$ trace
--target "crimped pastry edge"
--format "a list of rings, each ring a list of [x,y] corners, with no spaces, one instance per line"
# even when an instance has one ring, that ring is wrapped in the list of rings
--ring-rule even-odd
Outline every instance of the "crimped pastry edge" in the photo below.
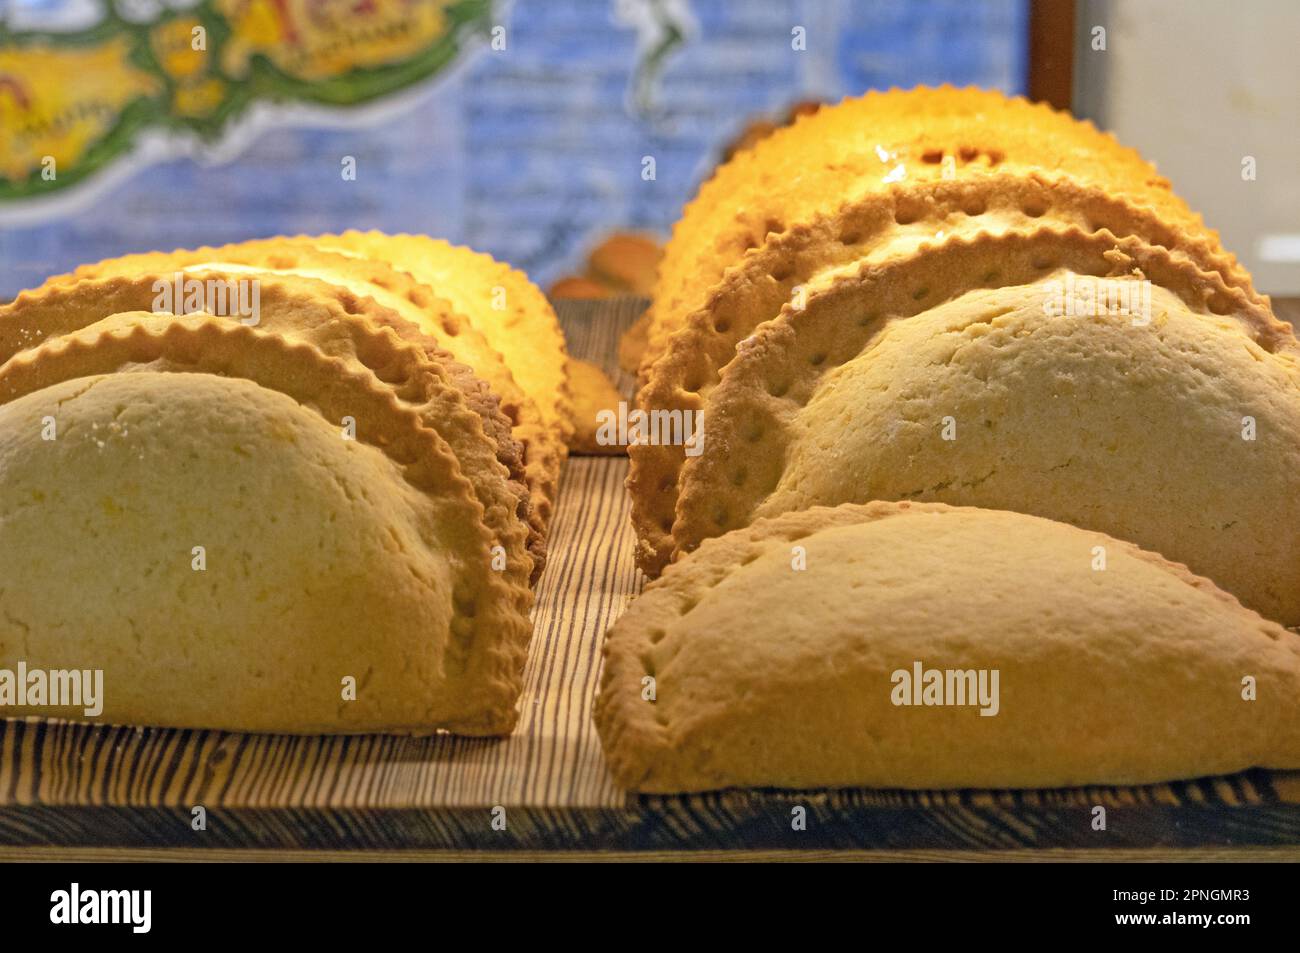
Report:
[[[458,262],[471,262],[502,285],[507,286],[523,299],[524,307],[506,312],[501,324],[509,329],[522,329],[527,324],[527,333],[542,336],[545,340],[545,347],[562,358],[567,357],[567,350],[558,318],[548,299],[524,272],[486,253],[436,237],[409,233],[390,233],[352,229],[340,233],[312,236],[293,236],[288,240],[318,243],[339,240],[348,243],[359,241],[362,247],[369,243],[392,242],[412,243],[422,248],[436,249],[439,254],[455,256]],[[560,372],[556,377],[556,389],[550,411],[548,423],[558,427],[561,439],[568,439],[571,394],[562,359]]]
[[[294,271],[317,266],[349,274],[408,300],[441,326],[450,339],[472,340],[471,348],[493,366],[470,366],[492,389],[507,417],[512,421],[512,431],[523,446],[524,471],[532,502],[530,517],[544,538],[554,505],[554,490],[545,477],[549,471],[529,463],[549,441],[549,435],[533,402],[516,383],[502,359],[473,324],[427,286],[383,262],[322,251],[306,244],[291,244],[279,239],[257,239],[220,246],[204,246],[193,249],[131,254],[82,265],[70,273],[49,278],[47,285],[114,274],[176,270],[203,264],[238,264],[256,268]]]
[[[1228,288],[1218,274],[1195,270],[1174,259],[1168,251],[1131,238],[1117,239],[1107,231],[1091,236],[1073,227],[1060,230],[1057,257],[1044,247],[1043,233],[996,239],[986,235],[969,241],[957,239],[949,247],[966,249],[972,258],[982,258],[1000,272],[996,287],[1031,283],[1051,270],[1080,264],[1077,258],[1068,263],[1051,260],[1084,249],[1098,269],[1111,276],[1137,271],[1180,298],[1193,313],[1235,319],[1246,336],[1270,353],[1290,354],[1294,366],[1300,348],[1289,325],[1277,320],[1269,311],[1245,301],[1242,291]],[[804,309],[784,308],[778,317],[760,326],[738,349],[736,358],[723,369],[719,386],[748,378],[750,386],[758,386],[746,356],[779,347],[787,328],[794,329],[806,323],[822,304],[872,288],[877,315],[837,338],[836,346],[848,352],[854,344],[890,324],[925,312],[973,288],[964,280],[958,285],[950,270],[941,278],[956,295],[934,295],[932,276],[917,280],[928,295],[920,300],[908,293],[907,268],[889,263],[837,277],[830,285],[810,294]],[[674,559],[710,534],[703,513],[716,498],[716,480],[706,479],[717,460],[706,452],[686,462],[681,473],[672,534],[675,542]],[[828,360],[807,372],[811,379],[818,379],[839,365],[839,361]],[[1016,281],[1005,277],[1015,254],[1023,257]],[[706,420],[708,404],[718,394],[716,388],[705,402]],[[898,307],[909,308],[914,303],[918,306],[899,315]],[[879,300],[888,293],[891,301]],[[924,257],[911,261],[924,264]],[[1039,260],[1049,263],[1040,269]]]
[[[510,425],[488,385],[426,335],[396,313],[365,296],[358,296],[346,288],[309,278],[271,273],[226,273],[214,268],[185,273],[197,279],[215,277],[228,281],[256,277],[265,297],[281,294],[301,306],[316,305],[329,315],[319,326],[332,322],[344,330],[352,345],[356,362],[376,373],[398,361],[410,380],[417,373],[428,387],[437,379],[458,391],[466,410],[478,418],[477,431],[493,445],[493,454],[504,472],[505,488],[499,492],[492,485],[492,473],[475,480],[475,487],[486,508],[502,491],[515,498],[511,508],[527,535],[526,546],[533,565],[530,577],[535,583],[545,564],[545,535],[530,514],[531,501],[524,480],[522,449],[511,435]],[[21,337],[21,348],[36,347],[52,333],[70,333],[115,312],[152,309],[152,282],[172,279],[166,272],[142,272],[51,283],[22,293],[13,302],[0,307],[0,365],[20,350],[5,343],[8,336]],[[507,522],[493,527],[511,549],[515,532]],[[75,328],[65,320],[49,320],[53,312],[77,322]],[[447,426],[467,426],[454,415],[445,422]],[[365,347],[369,362],[354,352]],[[437,395],[430,390],[426,403]]]
[[[671,290],[665,280],[674,273],[678,257],[690,260],[699,249],[688,237],[703,227],[695,219],[705,217],[707,210],[732,200],[737,186],[755,176],[762,169],[769,155],[779,155],[788,140],[822,140],[821,125],[852,109],[864,110],[877,102],[886,112],[894,102],[932,99],[942,96],[999,109],[1010,107],[1029,118],[1037,117],[1053,123],[1065,120],[1088,137],[1092,137],[1104,152],[1150,174],[1144,184],[1153,194],[1165,193],[1172,204],[1180,205],[1185,224],[1221,247],[1218,232],[1205,225],[1203,218],[1172,192],[1171,183],[1134,149],[1121,144],[1112,133],[1098,129],[1090,120],[1082,120],[1042,102],[1031,102],[1022,96],[1009,97],[999,91],[945,84],[937,87],[921,85],[907,89],[872,90],[861,96],[847,95],[837,103],[825,105],[815,112],[798,116],[791,125],[779,129],[752,148],[736,154],[729,162],[719,165],[701,186],[696,196],[685,206],[665,247],[651,308],[646,350],[641,366],[643,372],[661,354],[668,335],[680,325],[677,320],[691,309],[692,301],[668,300],[669,294],[679,296],[688,291],[687,264],[682,267],[682,280]],[[1014,159],[1024,168],[1045,166]],[[715,242],[719,235],[706,235],[705,240]],[[917,117],[918,132],[926,114]],[[1236,264],[1235,257],[1224,251],[1229,260]],[[706,288],[698,288],[697,294],[706,294]]]
[[[162,359],[174,360],[199,373],[212,373],[222,346],[234,353],[252,348],[276,361],[286,372],[296,362],[305,366],[304,385],[296,394],[282,386],[270,387],[309,405],[309,393],[330,386],[348,387],[381,410],[382,432],[357,438],[374,446],[399,465],[406,480],[419,491],[449,499],[474,516],[481,548],[478,558],[457,566],[474,591],[487,592],[486,604],[472,616],[476,644],[486,646],[486,684],[475,690],[477,715],[399,732],[417,734],[443,729],[465,734],[509,734],[518,719],[516,704],[522,689],[522,672],[531,635],[530,609],[533,595],[525,580],[490,570],[491,548],[496,542],[483,521],[483,508],[447,444],[371,375],[351,370],[343,360],[326,356],[315,347],[200,312],[181,317],[140,312],[112,316],[125,322],[114,328],[52,338],[39,348],[19,353],[0,368],[0,402],[7,402],[50,385],[52,381],[27,389],[14,389],[12,375],[46,373],[55,363],[70,362],[70,372],[55,375],[59,381],[112,372],[113,348],[120,348],[118,365]],[[255,377],[228,373],[224,374],[260,382]]]
[[[1025,230],[1012,229],[995,235],[981,231],[968,238],[954,234],[921,246],[910,256],[859,267],[835,269],[832,285],[810,290],[803,310],[810,313],[824,296],[886,280],[899,271],[931,271],[955,289],[954,296],[975,287],[1006,286],[1001,276],[991,284],[977,280],[957,289],[952,273],[954,254],[972,258],[981,246],[1046,242],[1064,252],[1072,246],[1088,248],[1103,256],[1116,250],[1164,276],[1166,287],[1202,314],[1213,301],[1220,315],[1234,317],[1253,338],[1267,340],[1275,350],[1291,350],[1297,346],[1291,327],[1272,316],[1267,299],[1242,288],[1229,287],[1218,273],[1204,271],[1182,253],[1150,245],[1133,236],[1118,238],[1108,231],[1086,232],[1076,226],[1060,227],[1048,220]],[[750,266],[735,267],[711,294],[709,305],[692,314],[688,325],[675,335],[673,348],[656,366],[656,374],[637,397],[640,408],[701,410],[706,402],[701,390],[714,384],[701,360],[720,367],[734,359],[730,321],[736,317],[734,296],[743,305],[752,288],[774,280],[766,259],[756,256]],[[675,528],[685,457],[681,447],[644,445],[631,447],[628,486],[632,499],[632,520],[638,537],[637,560],[643,571],[652,575],[662,570],[676,550],[675,529],[664,529],[670,519]],[[752,330],[753,335],[774,322],[798,319],[799,312],[787,300],[777,315]],[[906,313],[910,317],[938,304],[931,295],[925,307]],[[718,310],[725,310],[724,330],[718,331]]]
[[[901,501],[876,501],[815,507],[764,518],[720,536],[706,539],[694,552],[667,567],[660,577],[650,582],[623,615],[609,628],[602,648],[603,666],[600,688],[593,707],[593,715],[607,763],[619,787],[650,794],[717,789],[718,785],[701,785],[689,781],[657,763],[673,751],[667,724],[658,720],[651,705],[641,701],[642,680],[647,674],[645,660],[656,645],[656,633],[699,602],[703,595],[758,558],[773,541],[785,544],[806,540],[827,529],[919,514],[996,513],[1059,526],[1052,520],[1025,514],[932,502]],[[1107,550],[1122,552],[1164,571],[1227,606],[1255,617],[1279,638],[1296,638],[1295,634],[1242,606],[1237,598],[1183,565],[1131,543],[1094,530],[1077,531],[1106,541]],[[616,651],[615,640],[628,646]]]
[[[530,485],[536,488],[534,503],[542,529],[549,527],[558,490],[559,475],[567,454],[572,398],[565,360],[567,353],[557,318],[548,300],[526,275],[484,253],[425,235],[352,230],[334,234],[286,236],[269,240],[335,252],[331,245],[342,246],[364,259],[385,264],[397,271],[403,271],[381,250],[391,243],[416,245],[430,255],[453,256],[459,268],[478,269],[485,279],[509,286],[516,300],[523,300],[523,306],[506,311],[501,325],[511,333],[528,334],[540,342],[540,348],[557,359],[556,375],[542,394],[533,393],[522,385],[504,351],[494,345],[495,330],[466,312],[462,316],[500,356],[504,366],[535,407],[538,419],[521,419],[515,429],[527,446],[526,463]],[[445,292],[410,272],[403,272],[441,297]]]

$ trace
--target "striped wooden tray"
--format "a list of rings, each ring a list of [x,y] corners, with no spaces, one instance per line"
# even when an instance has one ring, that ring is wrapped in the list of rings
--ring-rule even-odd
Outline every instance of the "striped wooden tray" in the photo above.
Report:
[[[882,848],[920,850],[1193,847],[1300,844],[1300,775],[1262,772],[1167,785],[1032,792],[735,792],[693,797],[628,797],[612,786],[590,718],[602,633],[639,589],[623,487],[626,460],[577,458],[566,467],[551,543],[551,559],[540,586],[520,726],[509,740],[367,737],[311,738],[0,722],[0,846],[336,849],[593,850]],[[609,305],[577,304],[561,309],[573,351],[613,369],[617,337],[639,310],[637,301]],[[1093,830],[1093,808],[1106,806],[1106,830]],[[806,830],[792,830],[792,810],[806,808]],[[204,808],[206,829],[193,830],[194,808]]]

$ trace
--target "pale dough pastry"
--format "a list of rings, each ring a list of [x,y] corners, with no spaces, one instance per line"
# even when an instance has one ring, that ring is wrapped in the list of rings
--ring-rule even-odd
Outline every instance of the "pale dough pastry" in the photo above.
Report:
[[[233,283],[258,280],[259,330],[306,342],[391,386],[403,403],[414,408],[449,445],[484,506],[486,523],[504,548],[512,571],[525,567],[525,578],[537,578],[544,563],[545,539],[530,521],[520,448],[510,434],[510,426],[489,389],[468,367],[457,363],[433,341],[394,312],[335,285],[289,275],[245,271],[227,272],[199,268],[185,271],[185,280]],[[174,273],[145,273],[51,283],[23,294],[0,310],[0,363],[50,337],[78,331],[114,313],[151,310],[158,299],[159,283],[174,282]],[[230,311],[238,295],[228,294],[227,305]],[[216,315],[239,320],[238,313]]]
[[[0,508],[5,512],[0,613],[8,622],[0,646],[3,665],[104,670],[103,722],[275,732],[508,733],[514,725],[529,631],[527,584],[493,568],[495,539],[484,524],[482,508],[446,442],[372,376],[312,347],[210,315],[118,315],[17,354],[0,369]],[[11,714],[82,716],[76,711],[10,710]],[[355,420],[354,439],[346,438],[346,417]]]
[[[976,235],[997,237],[1042,234],[1049,245],[1060,242],[1070,228],[1098,238],[1123,235],[1163,249],[1189,273],[1209,272],[1218,275],[1228,287],[1238,289],[1253,309],[1267,309],[1267,299],[1256,294],[1233,260],[1211,238],[1172,227],[1151,211],[1103,188],[1036,171],[997,171],[970,173],[959,180],[900,184],[829,209],[769,240],[749,254],[711,290],[704,305],[684,317],[681,327],[669,337],[661,356],[644,374],[636,405],[647,411],[699,410],[738,345],[763,322],[776,317],[787,303],[798,307],[813,289],[851,271],[919,258],[916,268],[929,268],[957,292],[999,281],[989,269],[963,273],[967,285],[945,280],[952,267],[947,261]],[[640,568],[654,575],[672,555],[670,529],[676,498],[676,484],[684,455],[681,447],[666,443],[631,447],[630,489]]]
[[[77,268],[71,275],[52,278],[46,286],[71,280],[137,274],[156,274],[196,267],[233,271],[241,267],[264,272],[290,274],[344,287],[362,300],[367,297],[398,314],[486,381],[512,424],[514,436],[523,447],[525,470],[532,504],[530,515],[544,537],[554,501],[554,486],[550,478],[551,466],[539,466],[539,457],[551,458],[551,438],[532,399],[520,388],[500,354],[490,346],[481,331],[428,286],[384,263],[315,249],[306,244],[268,238],[219,247],[128,255]]]
[[[1108,533],[1191,566],[1259,612],[1289,624],[1300,623],[1300,444],[1300,349],[1289,328],[1213,275],[1190,273],[1163,248],[1076,233],[973,240],[948,254],[945,270],[926,257],[851,273],[811,291],[804,309],[787,309],[745,341],[704,404],[705,451],[685,464],[673,533],[679,552],[761,517],[822,504],[910,499],[1013,509]],[[1109,267],[1122,296],[1150,294],[1148,324],[1141,314],[1094,313],[1082,289],[1096,288]],[[997,270],[985,289],[966,275]]]
[[[614,780],[633,791],[664,793],[739,787],[1021,788],[1139,784],[1259,768],[1300,769],[1300,637],[1240,606],[1234,598],[1181,566],[1108,536],[1021,514],[931,504],[873,503],[790,513],[711,540],[648,587],[610,631],[595,719]]]
[[[570,452],[591,455],[623,455],[627,447],[617,442],[600,442],[601,414],[607,412],[617,417],[619,404],[625,400],[602,369],[589,362],[570,358],[569,373],[573,394],[573,431],[569,440]]]

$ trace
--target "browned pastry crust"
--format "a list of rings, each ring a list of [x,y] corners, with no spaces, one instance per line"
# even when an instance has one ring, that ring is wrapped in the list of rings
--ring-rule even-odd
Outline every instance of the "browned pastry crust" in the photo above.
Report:
[[[508,550],[514,550],[514,539],[526,529],[532,580],[538,578],[545,562],[545,536],[530,518],[521,449],[511,435],[510,426],[488,386],[413,325],[372,299],[321,281],[271,273],[204,270],[186,273],[187,277],[227,281],[254,278],[259,282],[260,329],[311,343],[331,356],[343,358],[370,371],[378,381],[388,382],[448,440],[480,495],[492,527]],[[58,280],[24,293],[0,310],[0,363],[53,337],[74,332],[116,312],[153,310],[160,284],[174,281],[175,272],[141,273],[72,281]],[[493,456],[502,473],[492,473]],[[459,391],[459,398],[447,388],[448,383]],[[479,419],[465,420],[467,410]]]
[[[1170,183],[1133,150],[1119,144],[1114,137],[1051,107],[981,89],[943,87],[868,92],[802,117],[719,167],[684,211],[665,250],[652,307],[653,316],[645,362],[653,363],[687,314],[702,306],[710,289],[753,247],[844,202],[899,183],[943,181],[995,169],[1065,175],[1152,210],[1165,222],[1186,234],[1198,234],[1218,246],[1218,236],[1170,189]],[[1246,272],[1225,252],[1239,278]]]
[[[23,620],[28,657],[51,658],[75,643],[115,680],[102,716],[113,723],[260,731],[425,733],[442,728],[468,734],[506,734],[513,728],[530,630],[526,561],[520,545],[507,572],[492,569],[497,539],[483,522],[483,509],[447,443],[374,374],[308,344],[201,313],[182,316],[136,312],[117,315],[19,352],[0,368],[0,411],[42,408],[41,394],[52,394],[46,413],[73,418],[57,440],[44,444],[21,427],[4,427],[6,446],[33,441],[5,475],[5,492],[28,498],[43,452],[76,466],[106,467],[127,477],[112,490],[132,507],[158,508],[169,521],[119,547],[114,520],[137,512],[105,498],[98,506],[53,505],[25,523],[20,499],[5,500],[10,537],[48,531],[55,539],[90,538],[92,543],[49,550],[32,565],[33,552],[8,553],[6,579],[40,576],[62,566],[82,574],[68,599],[47,600],[38,584],[3,592],[5,616]],[[188,560],[154,562],[180,545],[166,538],[174,522],[226,540],[203,584],[195,587]],[[258,527],[231,527],[231,501],[262,498],[280,488],[296,496]],[[153,422],[170,416],[169,405],[141,410],[159,392],[184,397],[193,429],[171,419],[160,433]],[[336,542],[343,552],[364,544],[365,562],[305,551],[302,534]],[[114,599],[92,597],[119,567],[153,578],[153,589],[134,578]],[[377,334],[369,341],[371,364],[389,367],[399,343],[395,335]],[[187,466],[228,459],[249,485]],[[352,671],[359,681],[356,701],[341,704],[337,671]],[[42,481],[40,493],[66,500],[57,480],[78,479],[77,471]],[[355,441],[341,440],[335,430],[347,416],[356,420]],[[142,500],[138,483],[169,475]],[[158,612],[159,586],[174,606]],[[337,501],[329,521],[318,504]],[[162,440],[171,450],[151,461]]]
[[[633,792],[668,793],[739,787],[1025,788],[1145,783],[1264,767],[1300,768],[1300,637],[1242,607],[1235,598],[1178,564],[1102,534],[1020,514],[930,503],[874,503],[791,512],[709,540],[651,584],[610,630],[594,717],[614,779]],[[998,681],[997,695],[927,698],[924,708],[897,694],[899,672],[911,674],[916,666]],[[1106,552],[1107,570],[1095,571],[1095,549]],[[1243,693],[1245,675],[1258,687],[1252,701]]]
[[[935,274],[948,295],[1010,279],[984,279],[990,268],[955,267],[946,260],[951,248],[960,254],[966,240],[996,243],[1014,236],[1043,234],[1054,244],[1066,225],[1082,236],[1131,236],[1167,251],[1171,265],[1180,265],[1186,274],[1212,273],[1249,315],[1267,314],[1268,304],[1209,239],[1170,227],[1149,210],[1094,187],[1040,173],[1018,174],[999,172],[939,183],[902,186],[849,203],[789,230],[750,252],[710,293],[706,304],[686,317],[683,327],[669,338],[666,352],[652,367],[637,398],[638,407],[649,410],[699,410],[740,342],[823,276],[845,267],[904,268],[914,275]],[[684,456],[681,446],[643,445],[630,448],[631,465],[629,483],[638,538],[638,564],[650,575],[659,572],[671,556],[678,476]],[[1270,316],[1258,319],[1284,335],[1286,328]]]
[[[552,306],[524,273],[481,252],[424,235],[396,234],[354,230],[335,235],[303,236],[281,240],[360,257],[385,264],[412,277],[452,304],[498,355],[513,380],[535,407],[536,415],[529,411],[516,422],[517,435],[524,445],[530,486],[537,488],[535,503],[544,527],[548,526],[564,459],[571,409],[571,396],[566,375],[566,353],[563,335]]]
[[[265,239],[217,247],[129,255],[79,267],[72,275],[52,278],[47,285],[75,279],[139,273],[166,273],[199,266],[226,268],[238,266],[317,279],[346,288],[359,297],[370,297],[408,320],[407,326],[415,326],[487,382],[512,426],[512,432],[522,446],[526,479],[531,501],[530,518],[544,539],[553,504],[554,488],[550,473],[559,469],[553,458],[554,442],[534,403],[515,381],[500,354],[488,344],[483,334],[448,302],[408,274],[374,260],[321,251],[304,241]]]

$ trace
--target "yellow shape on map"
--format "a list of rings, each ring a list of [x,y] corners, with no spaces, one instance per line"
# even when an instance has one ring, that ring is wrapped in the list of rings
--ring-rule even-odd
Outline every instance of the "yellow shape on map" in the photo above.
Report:
[[[226,93],[226,84],[217,78],[201,78],[191,81],[187,81],[178,85],[172,99],[172,115],[188,118],[204,118],[214,113],[224,100]]]
[[[235,78],[247,76],[251,59],[260,54],[286,75],[301,80],[316,81],[341,76],[357,68],[372,68],[402,61],[428,48],[447,32],[447,19],[444,10],[448,0],[413,3],[402,0],[216,0],[216,10],[226,17],[232,34],[222,49],[222,69]]]
[[[64,175],[97,143],[114,129],[127,106],[140,98],[156,95],[162,86],[159,80],[128,61],[130,38],[123,35],[94,46],[54,47],[38,44],[0,49],[0,178],[22,182],[53,159],[57,174]]]
[[[149,36],[154,55],[165,72],[174,79],[191,78],[204,71],[209,62],[205,36],[202,49],[195,49],[195,31],[204,27],[197,17],[182,17],[151,27]]]

